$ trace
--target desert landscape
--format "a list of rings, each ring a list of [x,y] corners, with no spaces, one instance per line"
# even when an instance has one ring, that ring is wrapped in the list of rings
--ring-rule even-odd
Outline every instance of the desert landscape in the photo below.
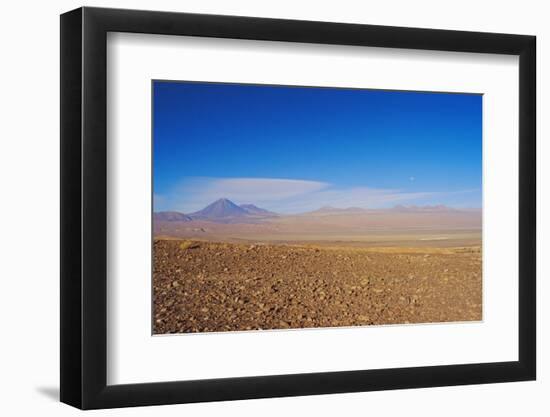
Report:
[[[323,207],[306,213],[283,215],[266,210],[249,203],[240,205],[223,198],[194,213],[156,212],[153,216],[154,241],[153,258],[153,334],[233,331],[468,321],[482,320],[482,286],[481,209],[456,209],[441,205],[427,206],[397,206],[381,209]]]
[[[166,80],[154,80],[153,85],[153,157],[152,228],[153,234],[152,333],[156,335],[241,331],[259,331],[360,326],[482,321],[482,147],[483,98],[480,94],[328,87]]]

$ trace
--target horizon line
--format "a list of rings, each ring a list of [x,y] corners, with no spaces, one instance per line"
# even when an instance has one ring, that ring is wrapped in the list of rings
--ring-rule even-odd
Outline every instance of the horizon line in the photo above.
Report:
[[[221,197],[206,205],[201,209],[188,212],[176,209],[154,210],[153,208],[153,213],[165,213],[170,212],[188,215],[196,213],[211,205],[221,201],[227,201],[237,206],[242,208],[243,205],[252,205],[259,209],[265,210],[278,215],[290,215],[310,213],[325,209],[340,210],[349,210],[351,209],[369,211],[379,211],[397,209],[395,208],[412,209],[442,208],[459,211],[478,210],[482,210],[483,206],[473,206],[461,207],[444,204],[426,204],[422,205],[412,204],[408,205],[404,204],[396,204],[392,206],[382,207],[372,207],[352,206],[340,207],[332,205],[323,205],[311,210],[299,211],[292,213],[282,213],[261,207],[254,203],[249,201],[242,203],[237,203],[230,199],[225,197]]]

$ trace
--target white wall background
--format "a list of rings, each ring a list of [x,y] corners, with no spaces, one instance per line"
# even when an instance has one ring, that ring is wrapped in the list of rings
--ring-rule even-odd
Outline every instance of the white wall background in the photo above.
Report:
[[[0,206],[1,264],[0,318],[2,337],[0,348],[0,409],[4,415],[75,415],[78,411],[57,402],[58,391],[59,229],[58,213],[59,207],[59,14],[82,5],[79,1],[62,0],[55,2],[11,2],[3,5],[1,25],[1,127],[0,179],[3,198]],[[539,309],[539,379],[534,382],[275,399],[99,411],[93,415],[163,416],[187,414],[203,416],[226,415],[328,415],[403,415],[413,416],[520,415],[541,416],[549,414],[550,362],[545,355],[549,351],[550,327],[545,323],[550,314],[550,302],[543,303],[550,295],[550,285],[546,279],[550,273],[550,222],[539,213],[550,212],[550,191],[542,189],[550,178],[550,165],[543,166],[543,161],[550,161],[550,148],[543,140],[549,129],[544,117],[550,88],[543,72],[549,72],[550,34],[544,2],[531,0],[508,2],[503,0],[447,2],[423,0],[374,2],[341,0],[337,1],[281,0],[274,1],[232,0],[147,1],[143,0],[103,1],[88,0],[85,5],[317,20],[529,34],[538,36],[538,72],[539,250]]]

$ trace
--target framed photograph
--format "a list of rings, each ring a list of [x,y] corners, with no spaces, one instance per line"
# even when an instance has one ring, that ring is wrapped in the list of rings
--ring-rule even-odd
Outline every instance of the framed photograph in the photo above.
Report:
[[[61,401],[82,409],[103,408],[534,380],[536,373],[535,37],[530,36],[240,17],[93,8],[81,8],[61,15]]]

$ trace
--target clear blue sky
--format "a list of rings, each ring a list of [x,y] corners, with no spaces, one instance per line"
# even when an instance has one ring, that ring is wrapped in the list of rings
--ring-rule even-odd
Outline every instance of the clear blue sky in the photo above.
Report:
[[[481,207],[482,145],[482,95],[329,88],[321,88],[154,81],[153,86],[154,101],[153,116],[154,184],[155,210],[193,211],[217,198],[227,197],[239,204],[253,203],[282,212],[300,212],[324,205],[339,206],[386,207],[398,204],[444,204],[457,207]]]

